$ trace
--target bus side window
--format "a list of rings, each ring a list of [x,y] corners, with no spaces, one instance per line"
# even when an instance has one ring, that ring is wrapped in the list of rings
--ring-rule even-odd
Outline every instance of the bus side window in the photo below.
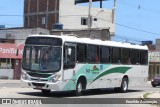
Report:
[[[131,63],[130,60],[130,49],[124,48],[122,48],[122,58],[121,56],[122,60],[122,64],[130,64]]]
[[[86,62],[86,44],[78,44],[77,47],[77,62],[82,63]]]
[[[113,47],[112,50],[112,63],[116,64],[120,64],[121,62],[121,48],[115,47]]]
[[[135,65],[138,64],[139,64],[140,58],[139,52],[140,54],[139,50],[135,49],[132,49],[131,52],[131,64]]]
[[[140,64],[144,65],[148,64],[148,51],[144,50],[141,50],[140,53]]]
[[[90,63],[99,63],[99,47],[95,45],[88,45],[87,52],[87,62]]]
[[[101,46],[100,49],[100,62],[103,63],[110,63],[111,51],[110,47],[105,46]]]
[[[64,63],[64,69],[70,68],[74,68],[75,66],[75,46],[65,46],[64,51],[64,61],[63,59]]]

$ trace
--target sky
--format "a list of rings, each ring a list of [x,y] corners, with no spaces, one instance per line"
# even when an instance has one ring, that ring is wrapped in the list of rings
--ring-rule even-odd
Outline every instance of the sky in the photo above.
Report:
[[[160,38],[160,10],[159,3],[160,5],[160,0],[117,0],[116,7],[116,31],[113,40],[120,41],[134,42],[145,41],[156,41],[154,40]],[[0,25],[4,25],[7,27],[23,27],[23,6],[24,8],[23,0],[1,0],[0,7]],[[115,0],[109,0],[104,2],[103,3],[103,8],[112,8],[113,6],[113,1]],[[99,7],[99,3],[93,3],[93,7]]]

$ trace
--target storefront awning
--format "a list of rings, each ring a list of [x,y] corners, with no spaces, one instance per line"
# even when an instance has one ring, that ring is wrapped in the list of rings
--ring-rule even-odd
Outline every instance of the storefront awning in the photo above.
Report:
[[[7,43],[0,43],[0,58],[4,58],[15,59],[21,59],[22,57],[24,45],[20,45]],[[17,51],[17,48],[19,50],[18,55],[19,56],[16,55]]]

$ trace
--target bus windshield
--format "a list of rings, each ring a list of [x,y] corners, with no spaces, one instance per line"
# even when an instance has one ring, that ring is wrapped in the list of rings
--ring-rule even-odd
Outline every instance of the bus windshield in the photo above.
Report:
[[[45,46],[32,46],[26,45],[24,48],[23,60],[22,64],[22,68],[26,70],[33,71],[40,71],[51,72],[55,72],[59,70],[61,66],[61,47]]]

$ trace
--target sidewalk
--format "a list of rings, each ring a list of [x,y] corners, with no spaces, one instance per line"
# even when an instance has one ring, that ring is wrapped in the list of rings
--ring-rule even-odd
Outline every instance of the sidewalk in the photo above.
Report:
[[[146,97],[150,98],[160,98],[160,90],[159,92],[155,92],[151,93]]]
[[[0,83],[6,84],[5,83],[7,84],[8,83],[20,83],[22,81],[20,80],[7,79],[0,79]]]

